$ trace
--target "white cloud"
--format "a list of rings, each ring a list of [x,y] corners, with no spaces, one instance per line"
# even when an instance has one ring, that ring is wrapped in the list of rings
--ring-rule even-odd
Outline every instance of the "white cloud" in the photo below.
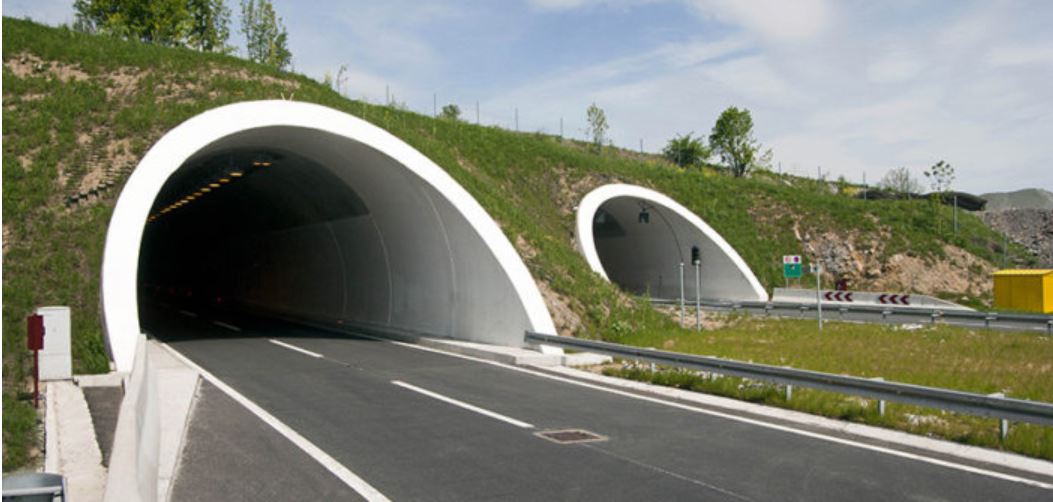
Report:
[[[1045,45],[1016,45],[996,47],[988,51],[985,58],[988,63],[994,66],[1009,66],[1033,64],[1053,64],[1053,44],[1047,44]]]
[[[825,0],[798,0],[794,1],[776,0],[754,0],[750,1],[732,0],[691,0],[690,4],[702,15],[712,17],[727,23],[741,26],[751,33],[776,42],[798,42],[808,40],[820,34],[827,28],[832,16],[832,6]]]
[[[909,51],[903,50],[895,50],[882,56],[867,66],[867,76],[870,81],[883,84],[900,83],[912,80],[921,74],[926,66]]]

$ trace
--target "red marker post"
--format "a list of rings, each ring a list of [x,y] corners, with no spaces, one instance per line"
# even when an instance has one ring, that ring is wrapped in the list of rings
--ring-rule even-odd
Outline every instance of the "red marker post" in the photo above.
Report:
[[[34,387],[34,407],[39,408],[39,351],[43,349],[45,331],[43,317],[38,314],[32,314],[27,317],[27,345],[29,350],[33,352],[34,365],[33,369]]]

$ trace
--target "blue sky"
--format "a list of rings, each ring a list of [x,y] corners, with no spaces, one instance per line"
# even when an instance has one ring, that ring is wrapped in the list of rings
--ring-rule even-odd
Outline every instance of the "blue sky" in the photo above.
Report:
[[[472,121],[478,100],[482,122],[511,128],[518,107],[520,130],[556,133],[562,116],[566,135],[581,137],[588,105],[595,101],[608,115],[612,140],[620,146],[657,151],[676,133],[707,133],[721,110],[732,104],[752,111],[757,139],[771,149],[781,170],[814,176],[819,165],[830,177],[875,183],[889,168],[905,166],[921,179],[921,171],[942,158],[958,170],[957,189],[979,193],[1033,187],[1053,188],[1053,29],[1053,1],[987,1],[667,0],[545,0],[434,2],[408,1],[273,1],[287,26],[296,70],[318,79],[345,63],[351,69],[345,92],[351,97],[383,102],[386,89],[414,110],[431,113],[433,93],[440,104],[457,103]],[[54,25],[72,21],[72,0],[3,1],[4,15],[31,18]],[[227,0],[237,19],[237,5]]]

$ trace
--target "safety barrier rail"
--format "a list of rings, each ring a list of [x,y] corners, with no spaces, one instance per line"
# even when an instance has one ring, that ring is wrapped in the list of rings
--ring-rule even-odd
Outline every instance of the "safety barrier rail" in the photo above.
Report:
[[[1053,315],[990,312],[959,310],[946,310],[935,308],[852,305],[823,302],[824,310],[830,309],[845,312],[867,312],[883,314],[881,316],[897,315],[927,316],[934,321],[939,318],[974,319],[984,321],[985,326],[990,326],[991,322],[1000,321],[1029,323],[1039,326],[1045,326],[1047,334],[1053,335]],[[769,311],[778,309],[807,311],[817,309],[815,304],[780,302],[746,301],[724,301],[702,300],[700,305],[711,308],[724,308],[734,310],[745,308],[763,309]],[[680,305],[680,299],[667,299],[649,298],[650,303],[665,305]],[[694,303],[687,301],[685,305],[690,306]]]
[[[689,354],[685,354],[597,341],[537,333],[526,331],[525,342],[587,351],[617,357],[778,383],[790,386],[807,387],[876,399],[898,402],[1002,419],[1003,436],[1007,428],[1006,420],[1053,426],[1053,404],[923,386],[760,364]]]

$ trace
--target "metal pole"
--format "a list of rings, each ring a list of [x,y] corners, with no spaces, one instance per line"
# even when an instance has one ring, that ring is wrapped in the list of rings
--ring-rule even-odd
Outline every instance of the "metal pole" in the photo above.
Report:
[[[640,142],[640,148],[639,150],[642,155],[644,149],[643,144],[643,140],[641,137]]]
[[[700,264],[695,264],[696,276],[696,331],[700,331],[701,327],[701,321],[700,298]]]
[[[816,293],[817,302],[818,322],[818,327],[819,331],[822,331],[823,325],[822,309],[821,298],[821,262],[817,262],[816,267],[817,295]]]
[[[954,208],[953,219],[954,229],[955,235],[958,235],[959,230],[958,219],[958,197],[955,193],[954,198]]]
[[[39,350],[33,350],[34,360],[33,379],[34,377],[34,408],[39,408]]]
[[[390,94],[389,85],[385,84],[385,105],[389,105],[391,101],[390,98]]]
[[[1004,237],[1003,252],[1003,263],[1002,267],[1003,269],[1007,267],[1008,245],[1008,236],[1007,232],[1002,233]]]
[[[867,199],[867,194],[868,186],[866,180],[866,174],[867,173],[863,172],[863,200],[866,201]]]
[[[519,130],[518,110],[518,108],[515,108],[515,131],[518,132]]]
[[[438,116],[437,109],[437,93],[433,93],[433,117],[437,117]]]
[[[479,102],[477,99],[476,104],[476,120],[478,126],[480,123],[480,111]]]
[[[563,137],[564,132],[563,117],[560,117],[559,128],[560,126],[559,132],[560,130],[559,136],[561,140]]]
[[[682,328],[684,324],[685,314],[685,296],[684,273],[684,263],[680,261],[679,265],[680,291],[680,325]]]

